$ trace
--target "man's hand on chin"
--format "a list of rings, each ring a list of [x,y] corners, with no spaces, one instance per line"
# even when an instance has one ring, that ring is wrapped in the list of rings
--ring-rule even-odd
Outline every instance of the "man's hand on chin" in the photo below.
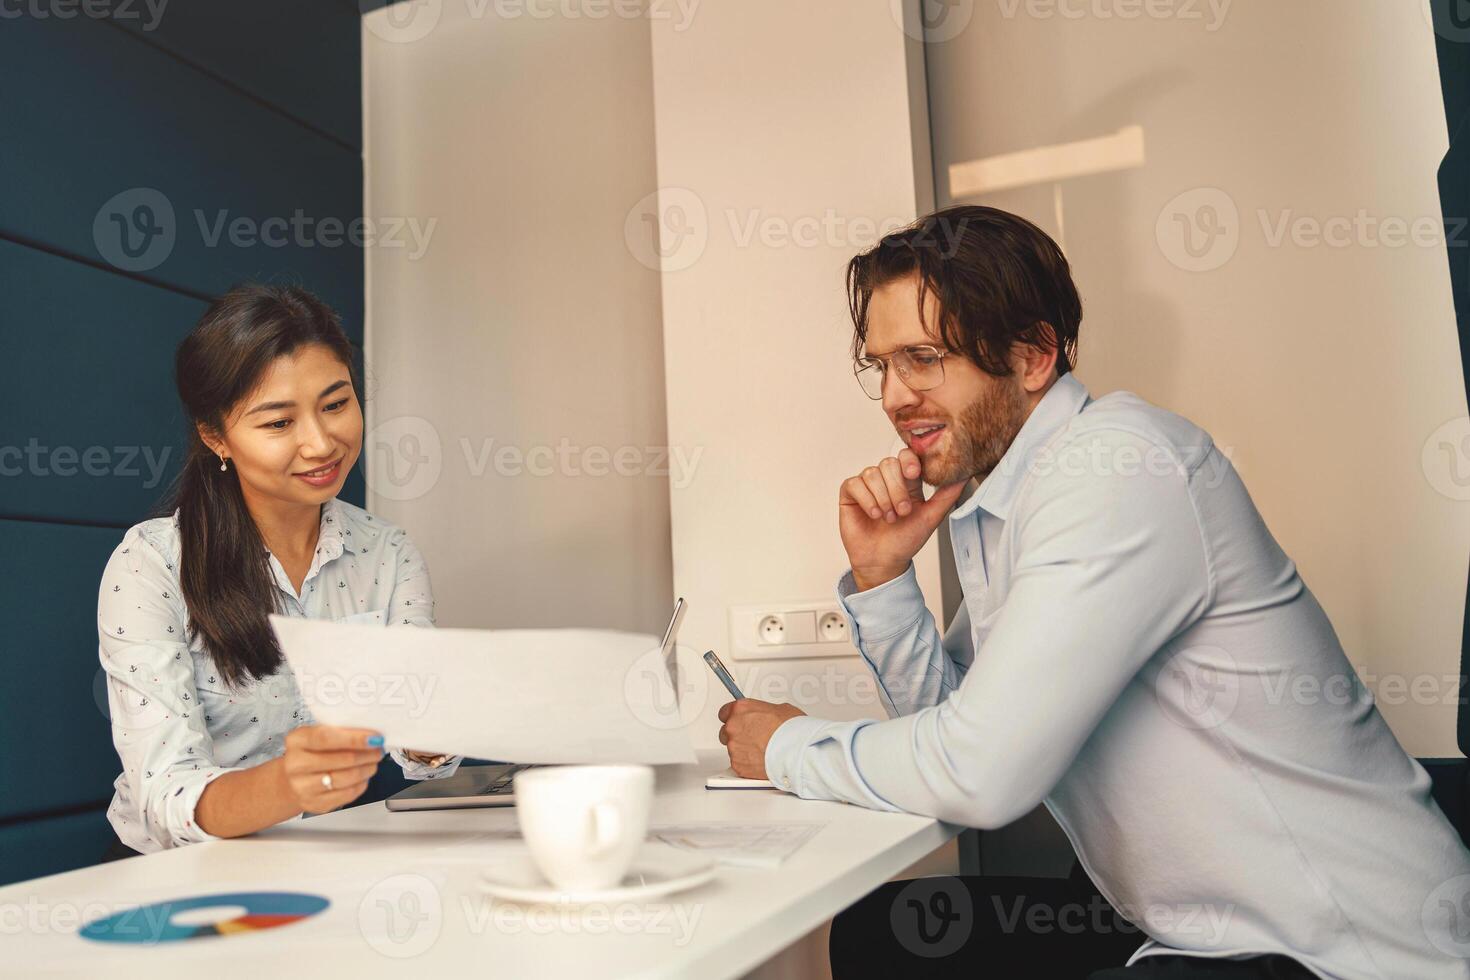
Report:
[[[765,752],[770,739],[777,728],[788,719],[806,714],[791,704],[777,704],[751,699],[742,699],[724,705],[717,715],[723,723],[719,733],[720,742],[726,746],[733,771],[740,777],[768,779],[765,767]]]

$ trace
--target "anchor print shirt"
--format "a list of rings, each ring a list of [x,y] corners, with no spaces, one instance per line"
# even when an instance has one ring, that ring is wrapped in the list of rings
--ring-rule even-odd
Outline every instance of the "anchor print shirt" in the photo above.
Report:
[[[289,664],[271,676],[231,690],[200,641],[188,638],[187,613],[179,582],[180,544],[176,516],[145,521],[128,530],[103,573],[98,606],[99,656],[106,677],[114,743],[123,765],[107,815],[121,842],[143,854],[214,838],[195,822],[195,807],[207,784],[225,773],[258,765],[282,755],[287,732],[312,720]],[[298,595],[276,557],[270,557],[284,615],[398,627],[433,627],[433,600],[426,563],[404,531],[374,518],[361,509],[334,499],[322,506],[318,548]],[[458,758],[434,770],[391,751],[409,779],[443,778],[457,769]]]

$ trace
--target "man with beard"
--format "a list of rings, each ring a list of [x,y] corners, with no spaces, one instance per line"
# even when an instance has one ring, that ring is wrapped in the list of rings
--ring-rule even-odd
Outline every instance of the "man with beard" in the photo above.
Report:
[[[1325,614],[1265,525],[1229,461],[1198,426],[1123,392],[1094,399],[1072,373],[1082,308],[1066,260],[1052,240],[1027,221],[990,208],[958,207],[927,217],[856,257],[848,267],[857,378],[902,436],[907,447],[841,483],[839,529],[851,566],[837,588],[856,643],[874,672],[891,720],[820,721],[791,706],[742,699],[721,709],[721,736],[737,774],[766,778],[797,796],[927,815],[970,827],[999,828],[1044,803],[1071,840],[1081,865],[1070,880],[936,878],[887,886],[836,921],[831,948],[835,975],[1148,978],[1470,978],[1470,855],[1430,794],[1430,777],[1401,747],[1354,673]],[[943,638],[926,607],[910,561],[946,518],[965,601]]]

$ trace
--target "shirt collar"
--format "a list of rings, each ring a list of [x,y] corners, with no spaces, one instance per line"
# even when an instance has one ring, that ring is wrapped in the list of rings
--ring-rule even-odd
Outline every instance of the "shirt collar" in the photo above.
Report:
[[[1036,454],[1052,437],[1083,409],[1089,400],[1089,394],[1082,382],[1069,372],[1058,379],[1036,405],[997,466],[980,485],[978,490],[950,514],[951,522],[968,518],[977,509],[982,509],[1003,521],[1008,520],[1014,499],[1031,468]]]
[[[353,546],[349,516],[340,501],[335,497],[322,504],[318,543],[321,556],[321,563],[340,557],[344,552],[355,553],[357,549]]]
[[[303,589],[327,563],[347,553],[357,553],[361,546],[353,544],[351,515],[336,497],[322,504],[317,547],[310,569],[303,581]],[[278,586],[292,596],[296,594],[279,562],[267,548],[266,553],[270,558],[272,567]]]

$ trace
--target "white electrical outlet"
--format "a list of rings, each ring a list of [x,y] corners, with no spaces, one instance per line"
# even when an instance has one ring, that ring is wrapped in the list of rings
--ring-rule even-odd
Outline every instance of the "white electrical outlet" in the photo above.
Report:
[[[818,621],[818,637],[820,641],[826,643],[845,642],[849,641],[849,633],[847,620],[840,612],[830,611],[821,615]]]
[[[855,656],[858,652],[851,644],[846,618],[831,600],[817,602],[774,602],[759,606],[731,607],[729,653],[736,660]]]

